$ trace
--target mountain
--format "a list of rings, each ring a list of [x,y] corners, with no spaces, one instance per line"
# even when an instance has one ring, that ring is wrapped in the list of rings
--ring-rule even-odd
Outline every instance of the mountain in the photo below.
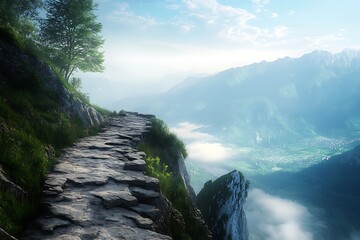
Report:
[[[350,234],[354,231],[360,229],[359,214],[360,216],[360,208],[359,204],[360,198],[360,181],[359,177],[360,167],[360,145],[353,149],[325,160],[320,163],[304,169],[296,173],[286,172],[278,172],[261,176],[257,176],[252,179],[252,186],[264,189],[268,192],[300,202],[309,208],[313,214],[323,222],[324,228],[320,230],[316,239],[350,239]]]
[[[238,68],[229,69],[214,75],[202,78],[198,78],[194,81],[187,80],[163,94],[119,103],[119,106],[133,106],[132,110],[152,112],[171,123],[186,121],[195,122],[210,126],[209,130],[216,135],[235,143],[245,145],[253,144],[266,146],[283,142],[295,141],[296,139],[318,135],[330,136],[344,134],[351,136],[357,135],[360,129],[359,121],[360,113],[358,106],[360,102],[360,81],[358,77],[360,73],[360,51],[348,49],[336,54],[323,51],[315,51],[295,59],[289,57],[270,62],[261,62]]]
[[[235,168],[242,171],[253,183],[252,185],[263,190],[301,203],[315,216],[320,219],[318,223],[313,223],[315,239],[348,239],[351,233],[360,229],[358,218],[360,211],[359,207],[358,162],[358,147],[348,153],[342,153],[359,145],[360,129],[360,51],[347,49],[335,54],[324,51],[315,51],[298,58],[285,58],[270,62],[262,62],[226,70],[215,75],[186,81],[163,94],[146,98],[137,98],[133,110],[152,112],[170,123],[189,122],[205,126],[204,131],[214,136],[220,143],[229,143],[241,152],[234,157],[212,165],[224,169]],[[205,164],[196,162],[197,172],[189,171],[196,177],[206,170]],[[297,171],[299,172],[273,172],[279,170]],[[267,175],[255,176],[260,173],[272,173]]]
[[[244,207],[246,200],[249,183],[239,171],[234,170],[234,171],[220,177],[214,181],[208,181],[196,197],[196,203],[203,215],[205,220],[212,232],[214,239],[219,240],[231,239],[246,240],[248,239],[247,223]]]

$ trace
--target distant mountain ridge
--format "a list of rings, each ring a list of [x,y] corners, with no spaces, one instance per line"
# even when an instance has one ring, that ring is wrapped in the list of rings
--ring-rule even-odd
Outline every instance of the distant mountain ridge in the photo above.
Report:
[[[194,81],[186,80],[163,94],[142,99],[138,98],[134,101],[123,102],[132,108],[131,110],[152,112],[169,122],[191,121],[209,125],[213,132],[233,142],[244,144],[263,144],[267,145],[307,136],[313,136],[317,134],[330,135],[341,133],[350,134],[357,133],[360,129],[358,122],[360,118],[360,111],[357,106],[360,102],[360,77],[360,51],[347,49],[342,52],[334,54],[324,51],[315,51],[298,58],[284,58],[271,62],[261,62],[242,67],[229,69],[214,75],[202,78],[198,78]]]

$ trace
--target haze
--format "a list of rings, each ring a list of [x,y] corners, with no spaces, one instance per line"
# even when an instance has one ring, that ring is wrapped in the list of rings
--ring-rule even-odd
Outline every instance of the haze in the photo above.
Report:
[[[104,45],[106,70],[99,74],[78,74],[83,78],[84,91],[89,93],[93,102],[105,106],[121,98],[164,91],[189,76],[200,74],[210,74],[233,67],[237,67],[261,61],[268,61],[287,56],[296,57],[316,49],[338,52],[345,48],[359,48],[360,36],[357,25],[360,19],[357,11],[360,7],[360,2],[355,0],[341,1],[330,0],[302,1],[258,0],[135,0],[129,1],[107,0],[97,0],[99,20],[103,25],[103,35],[106,40]]]
[[[106,69],[103,73],[82,75],[85,92],[89,92],[92,102],[113,110],[125,109],[154,114],[168,123],[172,131],[185,141],[189,155],[186,163],[194,189],[197,193],[209,179],[214,179],[234,169],[240,170],[251,181],[251,189],[246,207],[251,239],[294,239],[298,240],[321,239],[358,239],[359,226],[355,197],[357,192],[352,188],[348,203],[338,192],[338,176],[350,176],[346,180],[352,184],[352,170],[333,159],[328,166],[325,161],[358,145],[360,141],[358,82],[360,57],[360,35],[358,29],[360,1],[338,1],[222,0],[149,0],[119,1],[99,1],[99,18],[104,28]],[[333,172],[336,185],[330,181],[317,182],[322,188],[312,183]],[[344,170],[340,175],[336,172],[341,166]],[[316,166],[321,163],[324,168],[320,171]],[[166,93],[150,96],[141,96],[162,92]],[[342,186],[350,186],[346,181]],[[176,88],[166,91],[177,84]]]

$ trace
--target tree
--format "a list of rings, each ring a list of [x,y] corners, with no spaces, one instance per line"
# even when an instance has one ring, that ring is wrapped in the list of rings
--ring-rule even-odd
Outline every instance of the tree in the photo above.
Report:
[[[42,7],[42,0],[0,0],[0,25],[8,27],[11,27],[19,32],[25,36],[30,35],[35,29],[33,24],[33,20],[38,16],[38,9]]]
[[[103,70],[103,52],[99,51],[104,41],[100,34],[102,25],[96,21],[96,16],[94,13],[97,7],[92,0],[48,0],[45,6],[47,13],[47,18],[41,21],[40,25],[41,31],[41,39],[49,51],[50,56],[54,63],[59,69],[60,73],[68,83],[71,76],[76,70],[80,70],[84,72],[98,72]]]

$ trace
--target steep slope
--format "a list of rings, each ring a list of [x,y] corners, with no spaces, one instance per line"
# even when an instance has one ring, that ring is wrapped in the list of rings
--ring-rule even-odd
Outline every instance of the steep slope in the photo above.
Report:
[[[0,33],[0,158],[0,227],[13,234],[19,234],[25,222],[37,214],[41,192],[41,185],[45,174],[51,165],[54,157],[64,147],[71,144],[79,137],[85,136],[95,131],[104,120],[103,116],[90,106],[85,104],[66,88],[49,66],[39,59],[36,50],[31,48],[31,44],[23,42],[14,35],[1,28]]]
[[[164,218],[159,220],[163,228],[157,229],[161,232],[170,235],[174,240],[191,239],[211,239],[211,233],[205,223],[200,212],[196,207],[195,202],[195,194],[190,184],[190,179],[184,161],[187,155],[184,143],[178,139],[176,135],[170,132],[166,125],[163,121],[154,118],[152,121],[152,126],[150,130],[139,145],[139,149],[145,152],[147,156],[146,160],[147,164],[146,170],[149,175],[158,178],[160,182],[161,191],[168,200],[159,204],[165,213],[163,214]]]
[[[315,51],[296,59],[286,58],[271,62],[262,62],[243,67],[226,70],[215,75],[195,81],[191,84],[187,81],[164,94],[141,101],[134,109],[150,111],[169,122],[189,121],[209,125],[212,132],[232,142],[244,145],[255,144],[266,145],[293,140],[318,134],[331,136],[341,133],[348,135],[358,132],[360,128],[358,121],[360,117],[360,112],[357,107],[360,101],[358,93],[360,89],[360,52],[353,50],[345,50],[341,53],[333,54],[322,51]]]
[[[229,239],[247,240],[248,236],[246,214],[244,210],[244,205],[246,200],[248,187],[249,183],[239,171],[235,170],[217,179],[213,182],[211,181],[207,182],[197,196],[196,201],[198,207],[202,213],[213,234],[213,238],[218,240]]]

